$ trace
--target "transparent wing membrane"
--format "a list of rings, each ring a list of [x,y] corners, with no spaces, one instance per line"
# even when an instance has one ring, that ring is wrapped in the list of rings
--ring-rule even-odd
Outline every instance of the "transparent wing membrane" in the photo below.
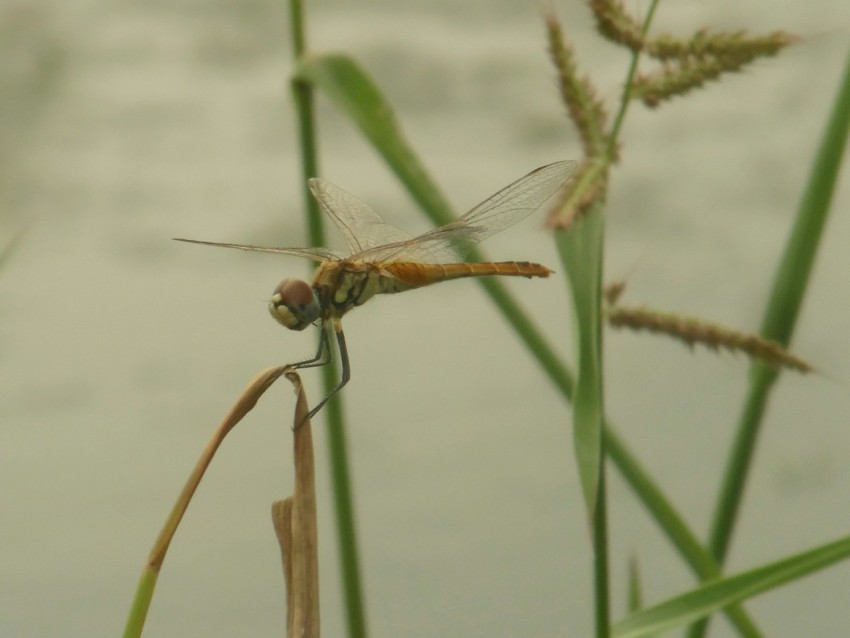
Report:
[[[376,246],[353,255],[352,259],[367,261],[413,261],[431,263],[454,258],[469,247],[525,219],[561,190],[575,171],[576,162],[562,161],[541,167],[512,183],[473,208],[455,221],[427,232],[414,238]]]
[[[204,245],[237,249],[245,251],[260,252],[289,255],[301,257],[320,262],[343,259],[345,255],[333,250],[319,247],[315,248],[282,248],[239,244],[214,242],[180,238],[175,238],[176,241]]]
[[[307,258],[318,262],[343,259],[372,262],[407,262],[436,263],[455,260],[469,247],[509,227],[530,215],[563,188],[575,171],[575,162],[563,161],[541,167],[512,183],[473,208],[457,220],[414,237],[383,220],[372,208],[350,193],[323,178],[313,178],[308,181],[310,190],[324,212],[333,222],[343,236],[350,251],[349,256],[324,248],[279,248],[183,239],[178,241],[252,251],[289,255]]]
[[[311,178],[308,183],[310,190],[322,209],[340,231],[353,255],[387,244],[402,243],[413,239],[411,235],[384,221],[377,212],[357,197],[323,178]]]

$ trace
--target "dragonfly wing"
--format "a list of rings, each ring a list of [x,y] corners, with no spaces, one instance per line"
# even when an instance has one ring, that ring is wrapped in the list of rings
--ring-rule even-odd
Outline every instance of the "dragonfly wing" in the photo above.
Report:
[[[361,200],[328,180],[321,178],[313,178],[308,181],[310,190],[324,212],[335,224],[343,236],[352,254],[360,254],[383,245],[409,241],[412,236],[384,221],[374,210]]]
[[[575,172],[577,164],[573,161],[561,161],[538,168],[504,188],[470,210],[456,221],[446,226],[461,226],[469,229],[474,241],[480,241],[511,226],[532,214],[563,188]]]
[[[535,170],[499,191],[456,220],[411,239],[375,247],[360,254],[358,258],[377,261],[419,261],[429,263],[444,261],[450,256],[462,253],[471,246],[505,229],[529,216],[564,187],[574,173],[577,164],[572,161],[563,161],[544,166]]]
[[[245,251],[260,252],[289,255],[301,257],[313,260],[319,262],[340,260],[344,257],[339,252],[324,248],[282,248],[226,243],[213,242],[180,238],[175,238],[175,240],[183,242],[204,245],[237,249]]]

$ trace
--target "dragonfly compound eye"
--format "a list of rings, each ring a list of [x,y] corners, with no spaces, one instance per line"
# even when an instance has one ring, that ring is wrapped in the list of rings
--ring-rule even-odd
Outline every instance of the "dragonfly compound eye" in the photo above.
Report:
[[[276,287],[269,304],[270,313],[280,323],[291,330],[302,330],[319,318],[320,314],[320,303],[313,289],[304,280],[292,279],[285,279]]]

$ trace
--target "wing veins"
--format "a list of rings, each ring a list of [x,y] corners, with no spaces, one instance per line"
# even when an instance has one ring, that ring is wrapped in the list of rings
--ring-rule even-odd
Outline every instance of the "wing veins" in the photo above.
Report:
[[[371,261],[420,261],[433,262],[453,253],[457,255],[483,240],[510,227],[529,216],[564,187],[575,172],[576,163],[572,161],[561,161],[538,168],[510,184],[474,207],[458,219],[428,231],[414,238],[377,246],[356,254],[351,257]]]

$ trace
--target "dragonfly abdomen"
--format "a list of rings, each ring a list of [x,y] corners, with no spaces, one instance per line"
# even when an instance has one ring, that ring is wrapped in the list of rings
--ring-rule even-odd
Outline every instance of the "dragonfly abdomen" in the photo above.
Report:
[[[381,264],[381,269],[388,272],[393,278],[387,280],[386,286],[395,288],[384,292],[396,292],[448,280],[469,277],[498,276],[547,277],[552,271],[543,265],[529,262],[510,261],[505,262],[432,264],[408,262],[394,262]]]

